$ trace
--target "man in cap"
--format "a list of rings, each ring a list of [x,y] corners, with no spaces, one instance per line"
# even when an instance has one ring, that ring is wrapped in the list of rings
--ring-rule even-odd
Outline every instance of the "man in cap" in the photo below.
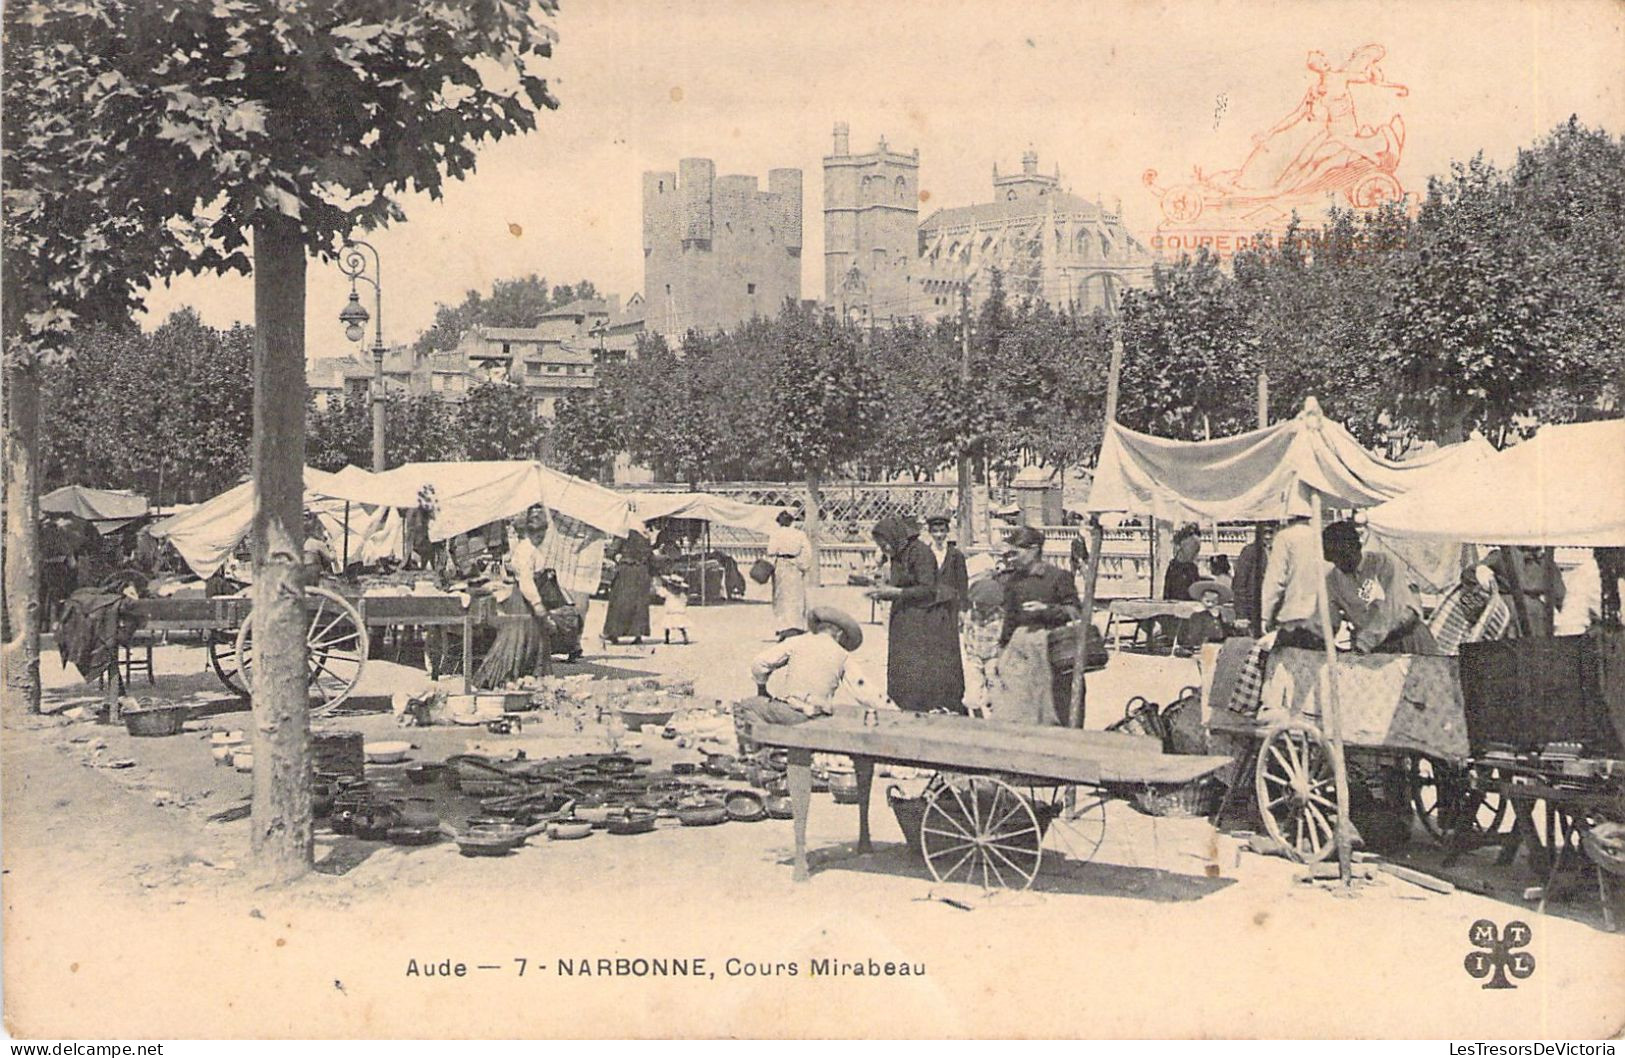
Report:
[[[927,543],[938,564],[938,584],[953,590],[957,606],[962,610],[966,607],[969,581],[966,559],[955,543],[949,539],[950,519],[945,515],[935,515],[926,519],[928,535]]]
[[[1377,551],[1364,551],[1357,526],[1348,520],[1329,524],[1323,532],[1324,552],[1333,567],[1326,580],[1334,621],[1339,614],[1348,620],[1353,630],[1353,647],[1358,652],[1429,654],[1438,652],[1428,627],[1421,619],[1421,603],[1391,556]]]
[[[1004,617],[998,680],[990,710],[1001,719],[1047,725],[1059,723],[1066,706],[1070,677],[1065,670],[1054,671],[1049,660],[1049,631],[1073,620],[1080,612],[1074,577],[1043,560],[1044,535],[1034,527],[1019,527],[1007,536],[998,581],[1003,593]]]
[[[832,714],[835,696],[843,689],[862,706],[895,709],[850,655],[863,641],[862,629],[854,619],[835,607],[819,606],[808,610],[809,632],[773,644],[755,658],[750,669],[757,688],[757,695],[734,704],[734,722],[742,756],[757,751],[750,734],[753,723],[800,724],[816,716]]]

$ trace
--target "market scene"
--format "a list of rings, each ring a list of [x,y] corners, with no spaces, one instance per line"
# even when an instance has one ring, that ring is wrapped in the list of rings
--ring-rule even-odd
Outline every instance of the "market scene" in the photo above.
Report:
[[[1613,1036],[1625,979],[1625,113],[1603,74],[1578,60],[1540,109],[1493,140],[1424,145],[1452,102],[1412,92],[1422,59],[1400,32],[1329,30],[1268,79],[1236,83],[1241,134],[1168,151],[1133,202],[1075,192],[1033,145],[987,180],[938,174],[970,163],[921,122],[834,91],[816,107],[816,142],[745,153],[728,91],[703,113],[724,132],[642,135],[612,196],[563,196],[502,230],[500,265],[467,262],[438,244],[399,242],[421,212],[437,224],[486,223],[534,165],[504,150],[568,120],[607,38],[676,21],[709,34],[749,22],[698,11],[557,12],[551,2],[402,9],[397,18],[340,25],[298,6],[274,24],[240,5],[177,1],[163,27],[121,0],[7,5],[4,842],[6,1020],[16,1036]],[[536,271],[601,260],[533,230],[615,211],[626,298]],[[1044,135],[1080,167],[1038,108],[987,140],[1006,156]],[[211,276],[250,272],[229,309],[210,308]],[[1381,1010],[1338,1002],[1340,982],[1382,993]],[[762,16],[781,58],[790,26]],[[1585,8],[1598,27],[1620,28],[1617,11]]]

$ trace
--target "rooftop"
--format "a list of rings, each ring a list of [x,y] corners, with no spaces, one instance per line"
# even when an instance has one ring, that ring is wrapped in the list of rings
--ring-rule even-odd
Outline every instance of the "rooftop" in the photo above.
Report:
[[[1050,211],[1089,221],[1103,220],[1109,223],[1119,223],[1119,219],[1106,211],[1099,205],[1070,192],[1055,192],[1041,196],[976,204],[970,206],[939,209],[919,224],[921,231],[984,224],[999,224],[1023,219],[1047,216]]]

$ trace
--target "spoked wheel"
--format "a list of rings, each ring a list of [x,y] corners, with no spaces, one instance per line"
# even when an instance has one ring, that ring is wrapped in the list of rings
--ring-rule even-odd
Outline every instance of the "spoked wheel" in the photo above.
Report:
[[[989,776],[944,776],[942,783],[929,793],[922,821],[921,846],[928,867],[937,882],[969,882],[989,888],[1025,889],[1034,882],[1041,858],[1044,834],[1032,802],[1003,780]]]
[[[237,637],[228,631],[211,630],[207,634],[207,648],[211,665],[218,678],[229,690],[243,698],[249,698],[247,682],[243,675],[238,653]]]
[[[1255,788],[1259,810],[1269,835],[1301,862],[1310,863],[1324,859],[1335,847],[1335,829],[1338,810],[1334,767],[1329,746],[1316,728],[1300,721],[1291,721],[1271,729],[1260,747],[1255,775]]]
[[[1046,847],[1079,863],[1086,863],[1092,859],[1103,842],[1106,828],[1106,797],[1094,787],[1061,786],[1033,788],[1030,792],[1035,805],[1052,815],[1046,835]]]
[[[1428,757],[1407,757],[1406,765],[1410,786],[1411,801],[1419,821],[1430,836],[1442,845],[1454,845],[1466,838],[1496,834],[1507,817],[1507,803],[1498,792],[1473,789],[1467,774],[1460,769]]]
[[[348,600],[324,587],[306,587],[305,595],[309,617],[307,628],[307,660],[310,694],[320,700],[311,709],[312,716],[321,716],[333,711],[353,693],[360,680],[369,649],[368,634],[359,612]],[[245,685],[252,686],[253,642],[253,621],[251,613],[237,635],[236,652]]]

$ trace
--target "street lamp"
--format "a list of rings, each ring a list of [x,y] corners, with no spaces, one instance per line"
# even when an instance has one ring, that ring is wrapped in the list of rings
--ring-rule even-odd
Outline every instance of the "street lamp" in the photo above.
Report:
[[[374,362],[373,382],[371,386],[373,470],[380,473],[385,470],[385,402],[383,369],[385,352],[382,334],[381,279],[381,263],[376,249],[369,243],[359,240],[347,240],[341,252],[339,266],[352,283],[349,300],[338,316],[349,341],[361,343],[370,316],[360,300],[356,287],[357,280],[373,286],[375,292],[374,341],[372,351]],[[362,253],[363,249],[372,253],[370,275],[367,257]]]

